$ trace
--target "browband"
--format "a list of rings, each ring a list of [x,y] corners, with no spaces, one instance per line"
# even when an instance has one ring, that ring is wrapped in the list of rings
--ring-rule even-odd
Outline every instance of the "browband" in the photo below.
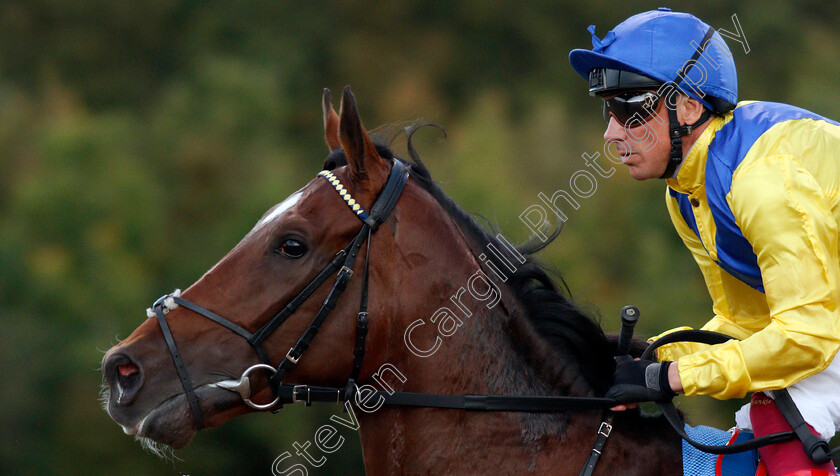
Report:
[[[323,170],[317,175],[327,180],[338,193],[348,206],[360,219],[374,230],[386,219],[395,205],[408,179],[409,170],[405,164],[397,159],[393,159],[393,165],[386,184],[369,213],[360,205],[338,178],[331,171]]]

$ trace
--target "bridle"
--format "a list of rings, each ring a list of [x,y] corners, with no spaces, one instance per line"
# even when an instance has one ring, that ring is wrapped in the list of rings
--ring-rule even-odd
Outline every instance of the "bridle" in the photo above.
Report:
[[[333,173],[325,170],[317,174],[329,182],[349,207],[363,223],[355,237],[281,310],[259,329],[252,333],[226,318],[181,297],[179,290],[159,298],[147,312],[150,318],[156,316],[183,388],[197,429],[204,429],[204,420],[196,394],[165,317],[170,310],[182,306],[228,329],[242,337],[253,347],[261,362],[246,369],[238,381],[217,383],[219,387],[238,393],[245,404],[257,410],[279,411],[284,403],[351,402],[357,389],[356,383],[364,358],[369,316],[367,308],[371,236],[392,212],[409,178],[409,166],[395,158],[387,181],[368,214]],[[367,248],[359,310],[357,320],[353,366],[345,388],[340,388],[290,384],[282,382],[309,347],[343,292],[351,276],[359,250],[367,243]],[[620,403],[610,398],[565,396],[478,395],[445,395],[407,392],[375,391],[371,395],[388,405],[484,411],[550,413],[572,410],[605,410],[591,453],[580,472],[582,476],[591,475],[612,429],[613,412],[606,410]],[[325,282],[338,270],[337,275],[331,289],[311,323],[277,367],[271,365],[262,343]],[[729,454],[795,438],[794,432],[786,432],[724,447],[703,445],[690,439],[682,429],[681,419],[670,402],[657,402],[676,431],[691,444],[709,453]],[[251,400],[250,374],[258,370],[266,371],[275,399],[267,404],[258,404]],[[679,339],[715,343],[726,341],[730,337],[693,330],[691,334],[669,335],[649,346],[648,353],[660,345]],[[632,334],[632,325],[627,333],[623,326],[618,346],[622,354],[627,352]]]
[[[158,299],[147,312],[150,318],[156,316],[183,388],[197,429],[204,429],[204,418],[192,383],[172,335],[165,317],[169,310],[182,306],[228,329],[242,337],[252,346],[262,363],[249,367],[235,384],[218,384],[223,388],[238,392],[247,405],[258,410],[267,410],[286,402],[311,401],[312,389],[306,386],[285,384],[283,380],[309,347],[327,317],[333,309],[352,275],[358,253],[365,242],[369,246],[371,236],[388,217],[396,204],[408,180],[409,167],[395,158],[385,185],[368,213],[352,196],[336,176],[330,171],[323,170],[317,175],[328,181],[344,200],[347,205],[363,223],[360,230],[345,248],[339,251],[325,268],[281,310],[253,334],[232,321],[181,297],[179,290]],[[277,367],[272,366],[263,347],[263,342],[325,282],[337,271],[338,273],[330,291],[311,323]],[[366,253],[360,308],[357,317],[356,341],[353,366],[344,395],[339,391],[331,393],[333,401],[346,400],[355,389],[355,381],[358,377],[363,361],[368,324],[367,299],[369,268],[369,253]],[[268,380],[276,398],[268,404],[258,404],[250,400],[250,374],[258,369],[272,373]],[[322,395],[322,391],[316,389],[316,396]]]
[[[369,315],[367,309],[369,269],[369,248],[371,236],[390,215],[408,180],[410,168],[399,159],[393,159],[390,175],[368,214],[331,171],[321,171],[318,176],[326,179],[363,223],[358,233],[306,287],[256,332],[252,333],[226,318],[181,297],[179,291],[160,297],[147,312],[150,318],[155,316],[159,323],[198,430],[204,428],[204,420],[194,388],[165,318],[168,311],[181,306],[217,323],[244,338],[254,349],[261,361],[245,370],[239,380],[232,383],[220,382],[217,386],[239,393],[244,403],[254,409],[278,411],[284,403],[347,402],[352,400],[357,389],[355,381],[358,377],[364,357]],[[352,274],[358,252],[366,242],[368,246],[366,254],[360,305],[357,322],[353,367],[345,388],[340,388],[287,384],[282,381],[308,348],[344,290]],[[371,394],[387,405],[457,409],[470,411],[551,412],[578,410],[606,409],[617,404],[613,399],[590,397],[482,395],[445,395],[421,393],[376,391]],[[316,291],[338,269],[337,276],[329,293],[311,323],[277,367],[272,366],[262,344],[294,311]],[[250,400],[251,386],[249,375],[258,369],[270,374],[269,383],[275,396],[274,400],[266,404],[258,404]],[[610,414],[600,425],[593,449],[580,475],[591,475],[612,428]]]
[[[244,403],[254,409],[278,411],[284,403],[304,402],[308,407],[312,402],[350,402],[357,391],[356,381],[364,358],[369,316],[367,309],[369,270],[369,248],[371,236],[390,215],[408,180],[410,168],[396,157],[385,185],[368,214],[332,172],[324,170],[317,175],[326,179],[363,223],[358,233],[304,289],[257,331],[252,333],[226,318],[181,297],[179,290],[159,298],[147,312],[149,318],[156,316],[180,380],[197,429],[204,429],[204,418],[192,383],[172,335],[165,317],[170,310],[182,306],[228,329],[242,337],[253,347],[262,363],[255,364],[245,370],[239,380],[232,383],[220,382],[217,386],[239,393]],[[344,290],[352,274],[358,252],[366,242],[368,246],[366,254],[360,305],[357,322],[353,367],[345,388],[340,388],[287,384],[282,381],[308,348]],[[553,412],[576,410],[606,409],[618,403],[611,399],[590,397],[480,395],[445,395],[421,393],[375,391],[373,395],[387,405],[457,409],[472,411]],[[292,313],[318,289],[337,270],[337,275],[332,287],[318,312],[308,327],[276,368],[271,365],[262,344]],[[258,404],[250,400],[251,392],[250,374],[257,370],[263,370],[270,374],[269,383],[275,396],[274,400],[266,404]],[[581,474],[590,476],[612,429],[611,416],[601,423],[595,444]]]

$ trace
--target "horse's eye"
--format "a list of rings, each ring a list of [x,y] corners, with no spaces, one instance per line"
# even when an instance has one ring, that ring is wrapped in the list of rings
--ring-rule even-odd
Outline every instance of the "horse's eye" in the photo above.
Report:
[[[309,250],[301,241],[291,238],[286,238],[282,243],[275,251],[277,253],[289,258],[300,258]]]

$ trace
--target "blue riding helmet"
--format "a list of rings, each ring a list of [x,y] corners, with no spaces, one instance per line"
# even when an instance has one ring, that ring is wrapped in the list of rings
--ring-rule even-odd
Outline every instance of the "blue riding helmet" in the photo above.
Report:
[[[595,34],[595,25],[589,27],[593,45],[593,50],[577,49],[570,52],[569,59],[575,71],[590,82],[590,94],[597,95],[629,89],[655,89],[661,84],[673,81],[684,92],[718,114],[722,114],[732,109],[737,101],[737,76],[732,54],[721,35],[708,25],[692,15],[685,13],[672,12],[665,7],[658,10],[634,15],[618,25],[600,40]]]

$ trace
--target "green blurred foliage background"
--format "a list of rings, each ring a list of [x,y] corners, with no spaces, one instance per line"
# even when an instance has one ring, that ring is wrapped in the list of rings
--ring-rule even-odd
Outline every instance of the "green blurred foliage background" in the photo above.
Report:
[[[309,440],[335,408],[287,408],[278,415],[250,415],[199,435],[175,460],[162,460],[146,453],[101,410],[97,401],[102,353],[145,319],[144,309],[159,295],[195,281],[236,243],[265,211],[313,177],[325,156],[319,100],[322,88],[352,85],[367,126],[423,120],[444,125],[449,137],[444,141],[433,131],[418,134],[418,147],[437,180],[460,204],[497,224],[510,239],[525,241],[530,232],[517,217],[543,194],[569,189],[569,177],[585,167],[581,154],[602,151],[600,107],[568,64],[568,50],[591,45],[586,26],[597,23],[600,36],[631,14],[658,7],[661,2],[476,1],[402,0],[379,2],[164,0],[1,0],[0,5],[0,297],[2,384],[0,470],[4,474],[246,475],[271,474],[272,461],[295,442]],[[600,315],[605,329],[615,332],[619,307],[630,302],[643,309],[638,334],[650,335],[679,324],[699,326],[710,316],[710,304],[699,273],[668,222],[661,182],[635,183],[619,168],[612,177],[599,179],[596,193],[571,210],[563,234],[543,254],[543,259],[562,272],[578,302]],[[734,2],[714,1],[672,3],[672,9],[690,11],[716,27],[734,31],[731,16],[736,13],[750,45],[749,53],[730,41],[739,70],[741,98],[788,102],[840,119],[840,89],[835,81],[840,49],[840,10],[833,2],[771,0]],[[358,438],[344,432],[349,441],[313,474],[362,474]],[[734,403],[682,402],[696,422],[729,427]]]

